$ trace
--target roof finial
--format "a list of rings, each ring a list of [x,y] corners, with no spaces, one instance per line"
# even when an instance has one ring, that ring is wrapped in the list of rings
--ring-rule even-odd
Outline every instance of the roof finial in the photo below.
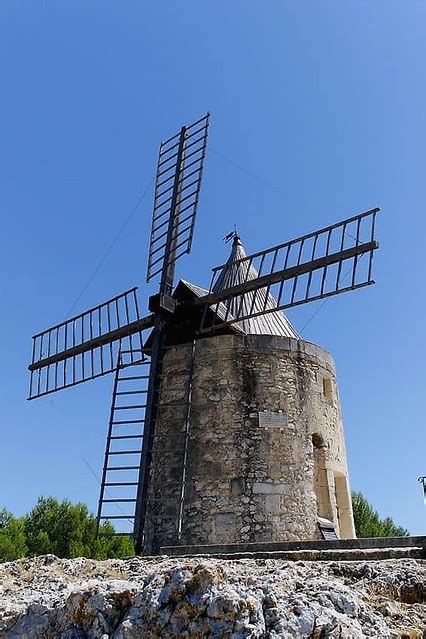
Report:
[[[234,244],[239,242],[240,241],[240,237],[237,229],[237,225],[235,223],[234,225],[234,230],[227,234],[224,238],[224,242],[227,243],[231,241],[232,239],[234,242]]]

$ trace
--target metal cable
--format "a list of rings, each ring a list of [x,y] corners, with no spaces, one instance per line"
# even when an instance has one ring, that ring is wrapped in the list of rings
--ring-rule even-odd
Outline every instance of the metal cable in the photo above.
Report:
[[[87,460],[83,455],[82,458],[91,473],[98,483],[100,485],[101,485],[101,481],[100,479],[92,468]],[[120,505],[116,503],[112,504],[120,511],[122,515],[126,516],[126,514],[123,510]],[[109,489],[104,488],[105,492],[109,497],[113,498],[113,495],[107,490]],[[133,526],[134,522],[129,518],[125,519]],[[130,537],[131,533],[129,533]]]
[[[68,319],[83,296],[89,287],[94,278],[99,271],[126,228],[142,202],[154,184],[154,179],[152,179],[149,184],[140,196],[128,215],[114,238],[107,248],[94,270],[89,277],[86,283],[67,313],[66,319]]]
[[[325,304],[332,298],[328,297],[322,303],[313,313],[309,318],[300,331],[300,334],[302,334],[307,326],[311,323],[311,322],[319,313],[325,305]],[[351,265],[350,267],[345,273],[342,279],[343,283],[347,278],[348,276],[351,272],[353,267]],[[361,255],[359,259],[361,260],[364,256],[364,255],[365,254]]]
[[[254,179],[261,183],[265,186],[271,189],[288,199],[288,195],[286,194],[277,187],[270,183],[260,176],[249,170],[233,160],[225,156],[213,148],[209,145],[209,151],[210,151],[219,158],[227,162],[231,165],[238,169],[253,179]]]

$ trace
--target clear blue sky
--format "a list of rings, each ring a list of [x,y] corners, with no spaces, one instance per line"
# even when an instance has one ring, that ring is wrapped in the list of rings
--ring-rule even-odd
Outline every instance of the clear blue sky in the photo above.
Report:
[[[98,473],[101,467],[112,380],[107,377],[38,401],[26,402],[31,334],[64,318],[144,189],[152,181],[159,142],[210,108],[212,115],[210,143],[193,254],[181,261],[180,274],[202,285],[209,281],[209,269],[228,255],[221,238],[237,223],[248,251],[256,251],[377,205],[382,208],[378,228],[381,246],[375,261],[376,286],[331,299],[316,314],[302,335],[331,351],[336,359],[345,423],[352,487],[365,493],[382,515],[390,515],[414,533],[425,533],[426,514],[416,477],[425,473],[425,293],[424,240],[426,233],[425,206],[426,3],[422,0],[266,0],[143,1],[81,0],[3,0],[0,7],[1,121],[0,168],[1,359],[1,425],[0,504],[19,514],[31,507],[39,494],[51,494],[96,505],[98,486],[85,461]],[[153,290],[144,284],[152,195],[150,191],[83,296],[77,310],[81,310],[137,284],[144,299]],[[314,303],[289,313],[294,325],[300,330],[319,308]],[[221,156],[245,168],[243,172]]]

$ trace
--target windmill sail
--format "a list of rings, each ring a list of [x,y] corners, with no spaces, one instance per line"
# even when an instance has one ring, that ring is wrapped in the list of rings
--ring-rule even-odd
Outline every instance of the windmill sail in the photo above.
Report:
[[[242,324],[256,317],[274,314],[277,318],[277,311],[293,307],[373,284],[372,273],[373,254],[378,247],[375,237],[375,218],[380,209],[376,208],[291,241],[248,256],[243,255],[213,269],[213,276],[209,294],[196,300],[195,304],[204,306],[203,319],[200,332],[209,332],[218,327],[237,323]],[[218,312],[221,303],[227,306],[227,316],[223,320]],[[216,312],[208,314],[209,309]]]
[[[426,476],[422,476],[418,478],[418,480],[422,485],[423,499],[425,506],[426,504]]]
[[[183,126],[180,132],[160,145],[156,179],[153,214],[147,272],[147,283],[158,274],[163,273],[173,266],[177,259],[191,250],[205,157],[210,113],[188,126]]]
[[[133,288],[74,317],[41,332],[33,336],[32,359],[29,368],[31,374],[30,379],[29,399],[36,398],[112,372],[117,366],[118,349],[120,345],[134,351],[143,349],[142,331],[154,325],[151,317],[140,318],[136,294],[137,288]]]

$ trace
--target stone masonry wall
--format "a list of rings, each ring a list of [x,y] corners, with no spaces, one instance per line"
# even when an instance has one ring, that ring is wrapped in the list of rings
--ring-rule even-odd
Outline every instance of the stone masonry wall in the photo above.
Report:
[[[246,541],[280,541],[318,538],[317,515],[332,519],[343,537],[354,537],[344,439],[333,360],[323,349],[304,341],[272,336],[248,336],[229,335],[201,339],[195,343],[192,383],[192,399],[189,414],[187,401],[192,344],[178,346],[169,350],[164,361],[163,378],[153,452],[151,487],[148,504],[146,534],[146,550],[151,552],[161,545],[223,543]]]

